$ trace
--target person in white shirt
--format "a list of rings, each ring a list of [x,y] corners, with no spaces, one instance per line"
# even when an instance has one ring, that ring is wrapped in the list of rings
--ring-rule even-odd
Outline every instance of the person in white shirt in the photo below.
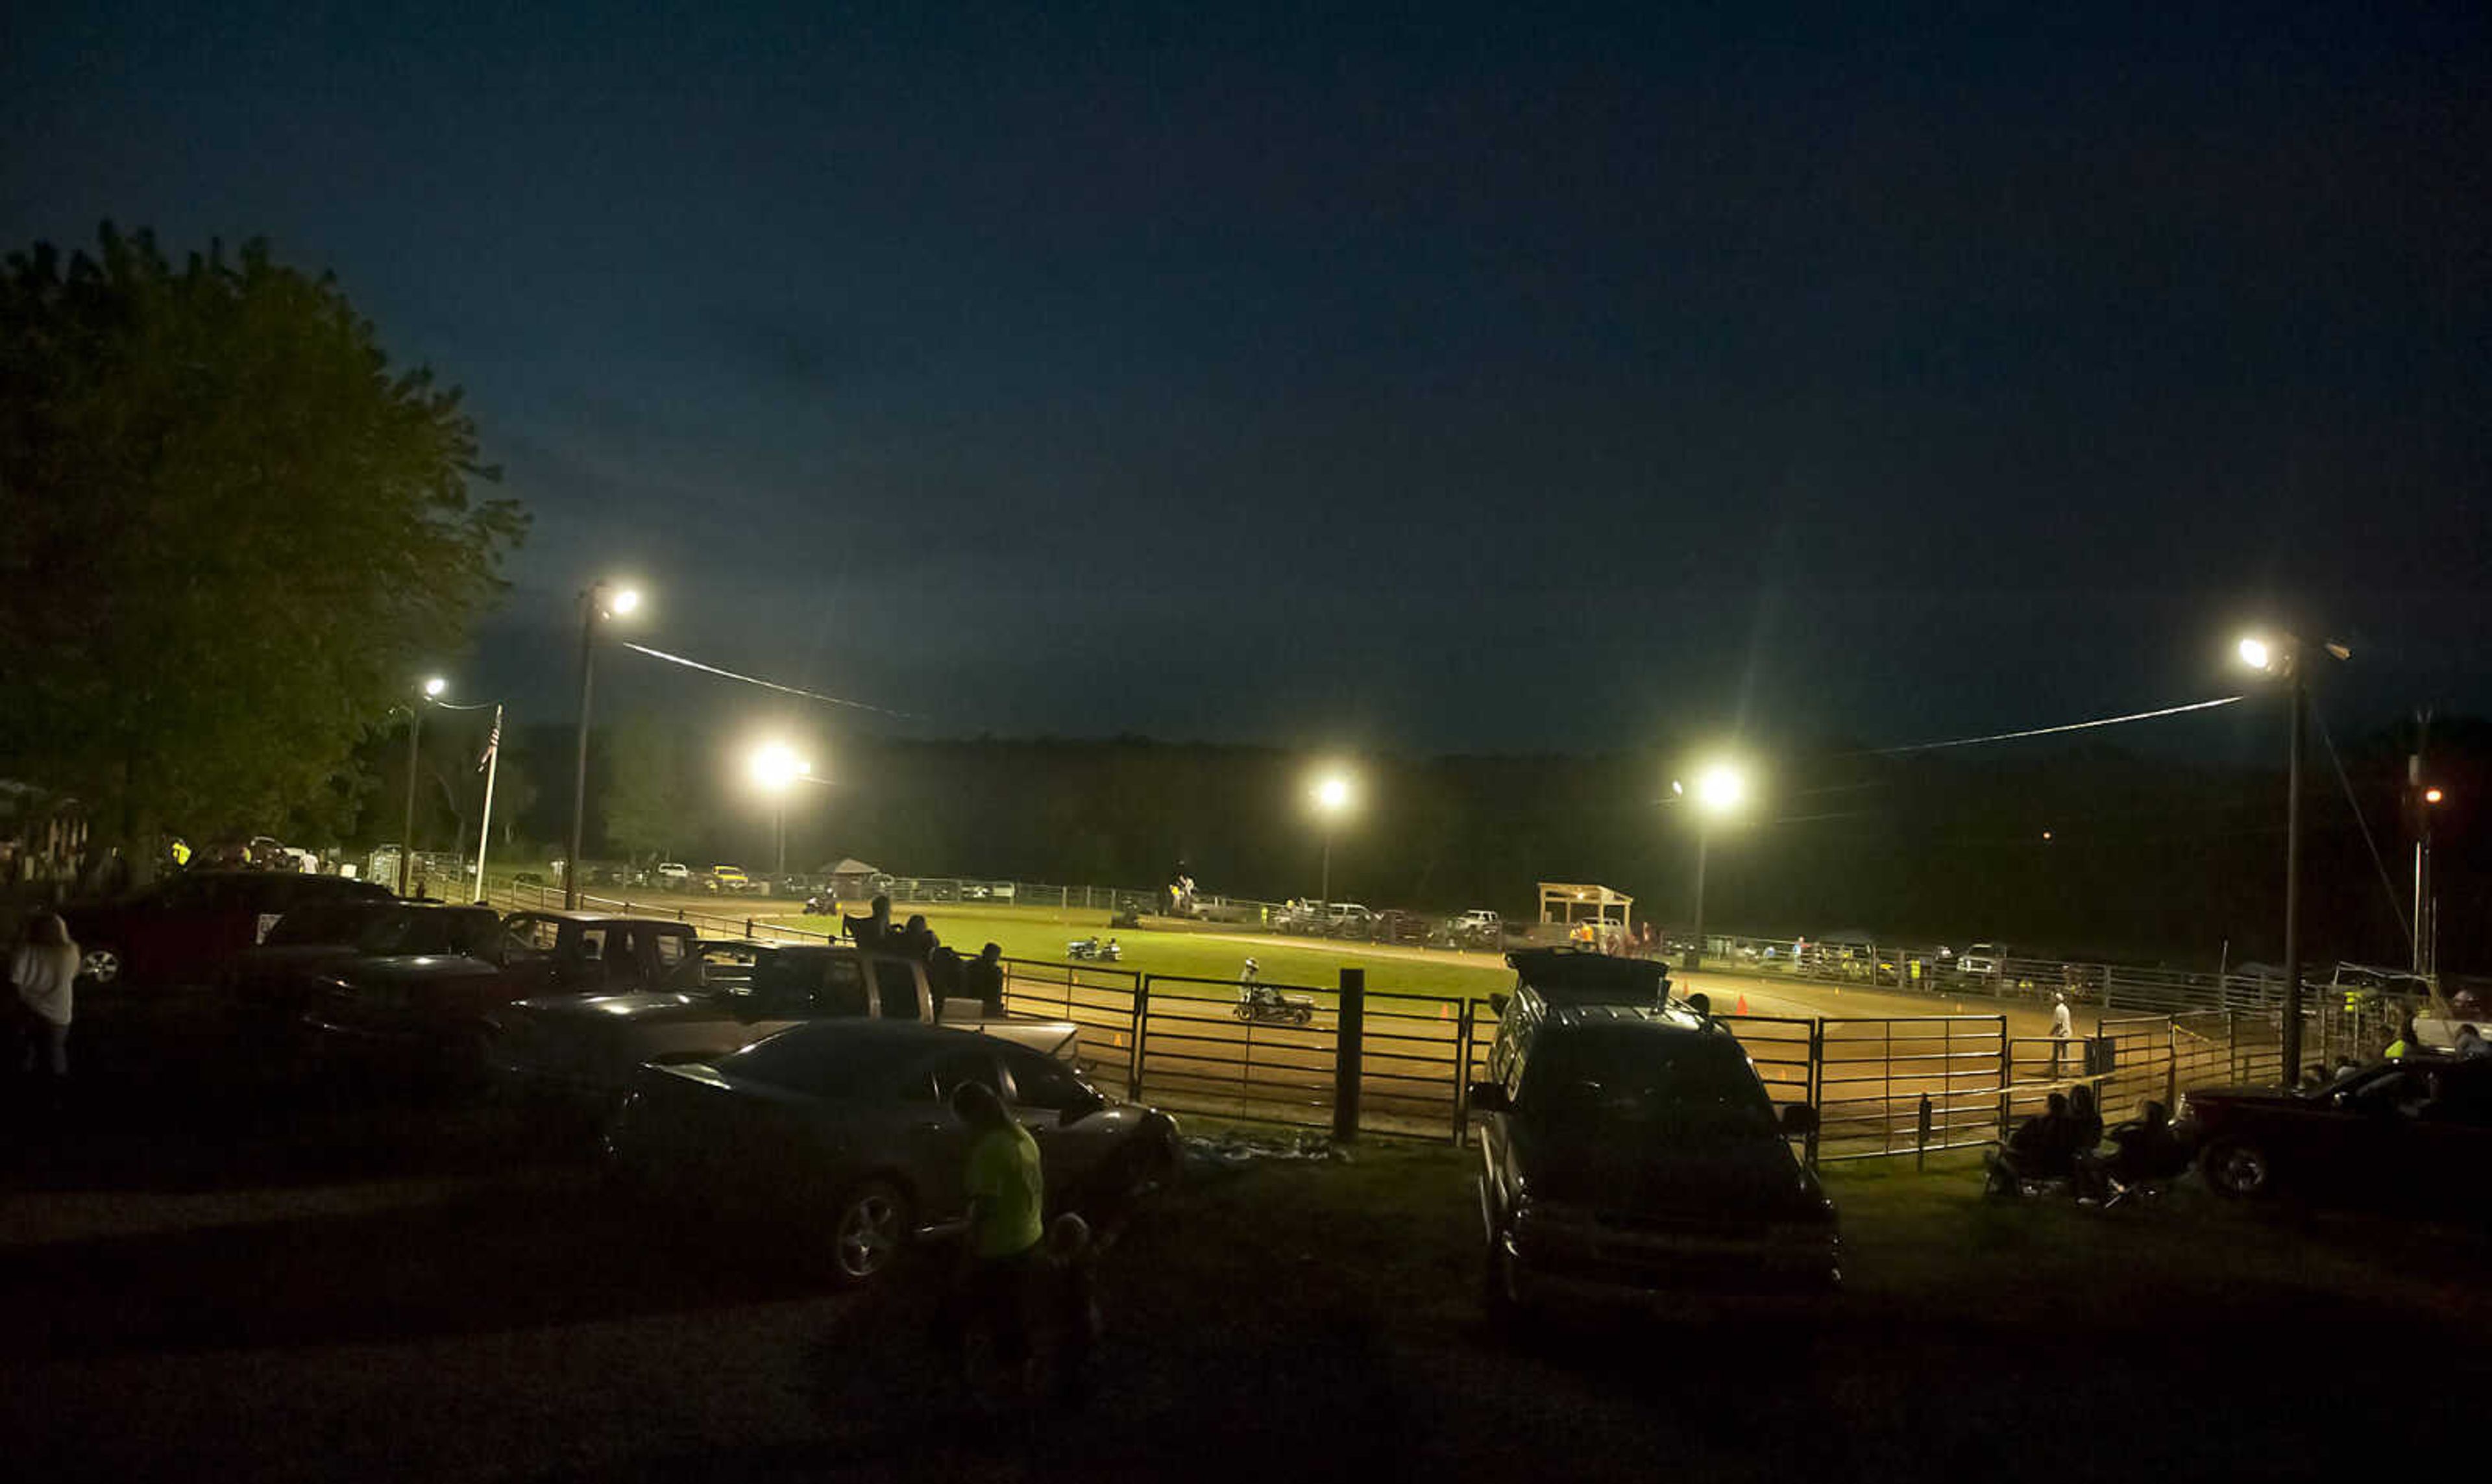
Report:
[[[10,976],[21,1004],[25,1026],[21,1070],[33,1073],[40,1057],[54,1082],[67,1078],[67,1043],[73,1006],[73,988],[80,964],[80,952],[58,914],[46,911],[36,914],[27,935],[11,959]]]
[[[2073,1036],[2072,1015],[2064,994],[2055,994],[2051,1035],[2055,1042],[2053,1061],[2053,1076],[2058,1076],[2061,1072],[2068,1042]]]

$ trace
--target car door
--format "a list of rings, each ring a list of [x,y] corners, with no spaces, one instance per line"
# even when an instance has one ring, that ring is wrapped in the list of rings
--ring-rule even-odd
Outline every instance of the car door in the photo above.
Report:
[[[504,980],[514,999],[559,992],[564,984],[558,971],[564,923],[561,919],[531,913],[516,913],[506,920],[502,936],[501,961]]]
[[[903,1078],[900,1098],[903,1116],[891,1159],[904,1171],[920,1202],[920,1224],[931,1225],[958,1222],[965,1215],[965,1176],[968,1131],[949,1103],[957,1088],[974,1081],[1001,1093],[1003,1083],[991,1049],[983,1043],[947,1049],[919,1062]]]
[[[1087,1184],[1117,1153],[1132,1134],[1131,1120],[1121,1115],[1061,1062],[1018,1044],[997,1041],[994,1049],[1008,1080],[1002,1090],[1009,1111],[1039,1144],[1051,1209],[1060,1204],[1067,1194]]]

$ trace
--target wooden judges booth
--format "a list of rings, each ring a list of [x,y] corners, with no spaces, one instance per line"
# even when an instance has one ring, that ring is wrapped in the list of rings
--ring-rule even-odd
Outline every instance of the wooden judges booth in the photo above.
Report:
[[[1633,898],[1597,883],[1539,882],[1541,927],[1563,929],[1566,939],[1606,947],[1613,935],[1622,936],[1628,930]]]

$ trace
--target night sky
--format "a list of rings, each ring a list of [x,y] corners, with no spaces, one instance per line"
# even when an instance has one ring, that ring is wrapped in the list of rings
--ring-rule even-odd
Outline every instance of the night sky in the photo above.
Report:
[[[2492,54],[2482,7],[1694,8],[939,7],[127,6],[13,6],[0,33],[0,241],[88,243],[99,220],[156,227],[173,249],[264,234],[290,262],[334,269],[394,353],[458,380],[536,527],[460,690],[511,696],[526,719],[567,716],[573,593],[609,571],[647,584],[646,642],[916,713],[916,732],[1109,734],[1453,750],[1623,747],[1743,725],[1749,735],[1896,743],[2172,704],[2240,688],[2223,664],[2242,617],[2281,613],[2356,647],[2329,707],[2340,728],[2381,725],[2418,701],[2488,711],[2485,483]],[[643,700],[722,701],[720,686],[617,655],[615,683]],[[2268,739],[2274,715],[2240,705],[2183,724],[2182,746]]]

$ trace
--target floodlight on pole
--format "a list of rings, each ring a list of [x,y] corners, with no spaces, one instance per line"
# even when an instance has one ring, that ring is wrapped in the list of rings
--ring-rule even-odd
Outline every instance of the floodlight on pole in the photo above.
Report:
[[[406,789],[396,890],[401,897],[407,893],[411,879],[411,862],[414,851],[414,829],[422,706],[422,700],[436,700],[446,693],[448,683],[445,677],[433,675],[421,682],[419,701],[407,707],[410,725]]]
[[[1693,799],[1698,816],[1697,854],[1693,898],[1692,943],[1681,963],[1690,972],[1700,968],[1704,943],[1704,901],[1711,823],[1734,815],[1746,803],[1749,791],[1747,773],[1740,766],[1726,759],[1707,763],[1696,773],[1692,791],[1684,782],[1674,779],[1672,787],[1675,799]]]
[[[2284,941],[2285,1000],[2280,1026],[2280,1075],[2287,1089],[2298,1085],[2300,1076],[2302,986],[2299,925],[2303,757],[2310,703],[2309,662],[2315,653],[2341,661],[2350,660],[2350,649],[2335,642],[2314,643],[2296,635],[2278,635],[2272,639],[2252,634],[2240,639],[2235,649],[2242,665],[2286,681],[2289,694],[2288,783]]]
[[[1329,857],[1334,826],[1339,817],[1348,812],[1354,798],[1353,784],[1348,775],[1336,772],[1321,777],[1311,789],[1311,798],[1321,824],[1321,858],[1317,914],[1318,930],[1321,931],[1329,922]]]
[[[785,820],[787,794],[797,780],[811,777],[813,764],[783,743],[771,742],[757,747],[749,757],[748,769],[752,782],[773,799],[776,864],[774,877],[785,878],[786,851]]]
[[[634,613],[641,605],[641,594],[636,587],[598,580],[580,593],[581,618],[579,685],[577,719],[575,788],[568,853],[563,865],[565,908],[578,909],[584,828],[585,784],[595,640],[601,620]]]

